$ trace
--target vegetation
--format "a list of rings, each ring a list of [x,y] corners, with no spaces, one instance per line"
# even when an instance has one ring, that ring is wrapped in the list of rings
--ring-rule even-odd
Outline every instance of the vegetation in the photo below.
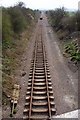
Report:
[[[54,30],[56,31],[58,36],[59,36],[60,44],[61,42],[64,46],[65,52],[70,55],[67,56],[71,58],[69,59],[76,62],[72,62],[76,64],[80,61],[80,48],[78,44],[79,39],[80,35],[80,11],[74,12],[68,12],[64,10],[66,9],[62,8],[58,8],[58,9],[51,11],[47,12],[48,17],[50,18],[49,21]]]
[[[64,8],[59,8],[53,11],[49,11],[49,15],[51,19],[50,19],[52,27],[55,28],[56,31],[60,30],[60,29],[69,31],[70,33],[74,31],[76,31],[77,27],[78,27],[77,24],[78,23],[79,24],[77,20],[79,20],[79,18],[78,18],[80,13],[78,12],[74,13],[76,12],[73,13],[73,11],[71,16],[71,13],[67,12],[66,12]]]
[[[3,18],[2,26],[3,30],[2,28],[2,49],[3,57],[2,55],[3,61],[2,59],[3,65],[2,69],[3,73],[3,78],[2,82],[3,86],[3,104],[8,104],[8,102],[9,102],[7,98],[12,94],[13,86],[15,82],[16,81],[14,81],[12,76],[14,75],[16,68],[20,66],[19,62],[23,53],[24,53],[27,43],[27,40],[28,42],[30,35],[31,37],[31,32],[32,28],[35,24],[36,16],[35,18],[36,14],[36,11],[34,11],[28,8],[26,8],[23,2],[19,2],[18,4],[13,7],[6,8],[2,7],[2,20]]]
[[[80,52],[78,48],[78,44],[71,43],[67,45],[66,44],[65,51],[65,52],[69,54],[71,58],[71,62],[72,60],[75,64],[79,64],[78,63],[80,60],[80,56],[79,52]]]
[[[51,22],[52,27],[59,29],[57,28],[61,27],[60,24],[61,20],[65,15],[65,13],[64,8],[60,9],[59,8],[53,11],[50,11],[49,14],[50,14]]]
[[[14,54],[14,49],[16,49],[17,45],[17,41],[13,40],[15,39],[19,39],[20,38],[20,34],[25,31],[25,30],[29,28],[29,27],[32,23],[32,19],[35,19],[34,15],[35,15],[34,11],[33,11],[30,9],[28,9],[23,6],[24,5],[21,1],[19,4],[13,7],[7,8],[3,8],[2,10],[3,14],[3,18],[2,27],[3,27],[2,32],[2,37],[3,41],[2,39],[3,57],[3,71],[9,75],[10,75],[12,70],[10,69],[13,69],[14,65],[15,57],[13,54]],[[9,55],[10,54],[12,55]]]

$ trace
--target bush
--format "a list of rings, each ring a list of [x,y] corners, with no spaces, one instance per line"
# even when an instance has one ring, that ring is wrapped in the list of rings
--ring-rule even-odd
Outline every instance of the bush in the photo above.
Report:
[[[80,11],[77,11],[76,13],[77,25],[77,31],[80,31]]]
[[[11,45],[12,40],[14,32],[13,31],[12,25],[11,22],[10,16],[6,10],[4,8],[2,12],[3,13],[2,20],[3,18],[2,26],[3,30],[2,28],[2,35],[3,41],[2,39],[3,45],[3,50],[5,48],[9,48]]]
[[[62,19],[65,15],[66,13],[64,9],[65,8],[59,8],[54,11],[50,11],[50,16],[52,20],[52,26],[56,28],[58,27],[59,28],[60,27],[60,23]]]
[[[71,33],[75,31],[80,30],[80,20],[79,22],[80,18],[80,11],[76,12],[77,13],[74,12],[70,13],[65,11],[64,8],[60,9],[60,8],[56,9],[55,11],[51,11],[49,12],[51,19],[51,24],[54,29],[58,31],[59,30],[66,30],[70,32]]]
[[[34,18],[35,14],[36,13],[32,10],[28,8],[28,9],[24,7],[24,6],[23,2],[21,2],[16,5],[16,6],[8,8],[2,8],[2,14],[3,12],[2,20],[3,18],[2,26],[3,30],[2,28],[2,37],[3,41],[2,39],[3,45],[3,49],[6,48],[11,48],[12,46],[12,42],[15,37],[14,35],[18,35],[17,36],[21,33],[29,27],[27,26],[30,26],[32,22],[32,18]]]
[[[26,29],[27,25],[26,20],[20,8],[18,7],[12,7],[14,8],[9,8],[8,11],[11,17],[11,20],[14,32],[16,33],[20,33]]]
[[[80,62],[80,48],[78,48],[78,45],[73,44],[75,43],[71,43],[67,45],[66,44],[65,51],[66,53],[70,54],[71,58],[71,61],[74,61],[76,65],[78,62],[79,60]]]
[[[76,31],[77,29],[77,24],[76,26],[77,20],[76,19],[76,15],[72,16],[69,16],[65,17],[62,19],[60,24],[62,24],[63,28],[63,30],[68,30],[70,33]]]

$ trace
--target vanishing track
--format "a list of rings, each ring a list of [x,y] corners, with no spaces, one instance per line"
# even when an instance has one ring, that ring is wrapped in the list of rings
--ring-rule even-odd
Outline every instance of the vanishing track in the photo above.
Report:
[[[26,100],[25,104],[24,115],[23,119],[28,120],[34,120],[41,119],[39,120],[47,119],[45,120],[50,119],[51,119],[51,116],[56,114],[54,113],[56,113],[54,100],[52,86],[50,73],[49,68],[48,62],[47,60],[45,48],[42,36],[42,27],[40,26],[36,39],[35,44],[33,55],[33,58],[31,62],[30,74],[29,75],[28,86],[26,96]]]

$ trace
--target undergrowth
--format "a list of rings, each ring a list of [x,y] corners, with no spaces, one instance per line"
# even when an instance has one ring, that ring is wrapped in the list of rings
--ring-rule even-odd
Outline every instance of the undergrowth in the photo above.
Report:
[[[6,8],[2,7],[2,15],[3,13],[2,20],[3,18],[2,26],[3,30],[2,28],[2,65],[3,63],[2,70],[2,74],[3,72],[2,79],[2,87],[3,97],[2,102],[3,100],[3,105],[6,104],[10,103],[9,102],[8,96],[11,96],[13,88],[13,83],[14,85],[15,81],[13,77],[13,74],[14,76],[16,70],[19,66],[21,61],[20,61],[23,54],[27,45],[27,43],[31,35],[32,30],[34,25],[35,25],[36,15],[36,11],[34,11],[30,9],[25,7],[24,3],[20,2],[18,4],[12,7]]]

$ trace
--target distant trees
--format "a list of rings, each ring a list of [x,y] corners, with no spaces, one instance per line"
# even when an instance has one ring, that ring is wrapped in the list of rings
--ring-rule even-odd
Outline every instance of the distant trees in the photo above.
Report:
[[[53,11],[50,11],[50,16],[52,20],[52,26],[56,28],[57,27],[62,27],[60,25],[61,19],[65,16],[66,12],[65,12],[64,8],[59,8]]]
[[[19,2],[17,6],[21,7],[25,7],[25,4],[23,2]]]
[[[53,11],[51,11],[49,12],[51,19],[51,23],[52,27],[56,30],[63,29],[61,30],[65,30],[65,29],[69,31],[70,33],[77,30],[80,30],[80,21],[79,23],[80,17],[80,11],[79,11],[75,13],[76,12],[72,13],[66,12],[64,8],[59,8]]]
[[[70,33],[76,31],[77,29],[77,22],[76,15],[72,16],[69,16],[65,17],[62,19],[60,24],[64,25],[63,26],[63,30],[68,30]]]

